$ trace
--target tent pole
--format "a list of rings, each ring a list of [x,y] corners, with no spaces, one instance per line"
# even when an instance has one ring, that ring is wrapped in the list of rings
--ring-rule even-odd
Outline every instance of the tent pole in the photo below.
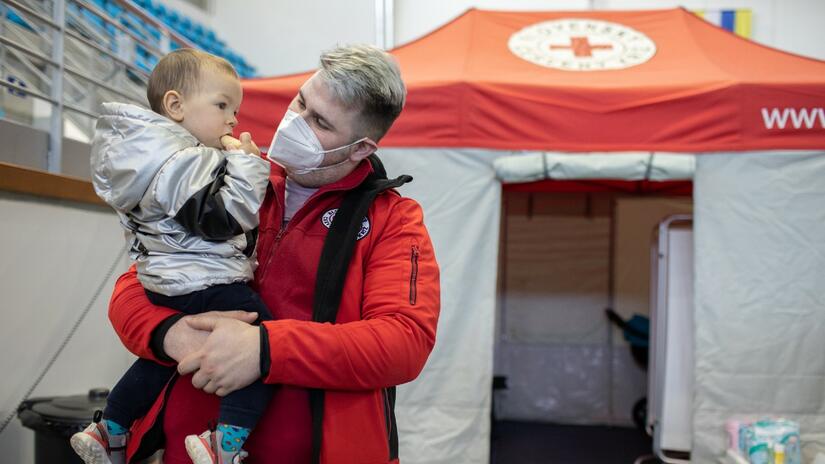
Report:
[[[394,37],[394,0],[385,0],[385,8],[384,12],[385,16],[384,21],[384,41],[383,48],[387,50],[391,49],[395,46]]]
[[[500,183],[499,185],[501,193],[500,205],[500,220],[498,264],[498,276],[497,283],[498,291],[497,312],[496,310],[497,317],[494,334],[493,347],[493,374],[494,380],[497,375],[503,375],[502,370],[506,371],[502,365],[504,361],[502,355],[502,345],[506,340],[506,293],[507,271],[507,247],[508,211],[508,201],[506,193]],[[494,420],[497,416],[495,397],[496,392],[495,379],[492,386],[493,387],[491,402],[491,416]],[[492,425],[491,427],[491,441],[493,438]]]
[[[387,50],[392,48],[394,44],[394,36],[394,0],[375,0],[375,45],[383,49]]]
[[[507,334],[506,318],[507,310],[506,300],[507,280],[507,261],[508,257],[507,250],[508,226],[509,222],[508,205],[508,199],[502,187],[502,203],[501,212],[502,216],[500,232],[500,248],[499,252],[500,266],[500,289],[499,300],[500,310],[499,314],[500,322],[498,331],[500,340],[506,340]]]
[[[615,277],[614,273],[615,257],[616,217],[616,197],[612,196],[610,204],[609,249],[608,264],[609,268],[608,273],[608,308],[615,310],[614,306],[615,302]],[[614,406],[613,395],[614,377],[613,373],[614,349],[613,338],[614,330],[612,324],[607,323],[607,349],[608,389],[607,387],[608,421],[609,425],[614,425]]]
[[[384,48],[385,35],[385,8],[384,0],[375,0],[375,45],[379,47]]]

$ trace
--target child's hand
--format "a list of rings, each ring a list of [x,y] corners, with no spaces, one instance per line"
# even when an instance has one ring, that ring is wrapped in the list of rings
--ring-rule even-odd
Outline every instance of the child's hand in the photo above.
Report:
[[[253,141],[249,132],[244,132],[240,134],[240,145],[241,146],[237,147],[246,153],[256,156],[260,156],[260,151],[257,145]]]

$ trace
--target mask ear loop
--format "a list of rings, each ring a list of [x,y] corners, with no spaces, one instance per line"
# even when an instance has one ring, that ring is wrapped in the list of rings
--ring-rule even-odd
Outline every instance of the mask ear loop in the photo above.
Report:
[[[362,138],[357,140],[349,144],[336,148],[328,150],[322,150],[321,153],[325,154],[336,151],[348,148],[357,144],[361,142],[365,141],[369,139],[368,137],[364,137]]]
[[[307,174],[313,172],[319,172],[338,167],[349,162],[350,161],[349,156],[343,160],[337,163],[331,165],[320,167],[303,169],[301,170],[293,170],[294,173],[300,175]],[[358,143],[366,141],[371,141],[368,136],[362,138],[344,146],[329,150],[320,152],[325,154],[330,152],[348,148],[357,144]]]

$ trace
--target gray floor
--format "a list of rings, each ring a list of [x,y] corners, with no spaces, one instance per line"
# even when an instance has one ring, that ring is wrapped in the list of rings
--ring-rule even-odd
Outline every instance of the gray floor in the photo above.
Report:
[[[491,457],[491,464],[633,464],[637,457],[651,454],[651,441],[645,434],[634,428],[599,426],[578,426],[506,421],[499,421],[493,426]],[[659,461],[646,459],[645,464],[652,464]]]

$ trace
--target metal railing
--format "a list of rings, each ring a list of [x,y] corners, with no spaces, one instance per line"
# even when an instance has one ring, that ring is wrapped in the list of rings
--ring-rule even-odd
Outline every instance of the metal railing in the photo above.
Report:
[[[162,24],[149,13],[129,0],[109,0],[121,9],[116,16],[85,0],[0,0],[0,70],[11,69],[12,57],[25,74],[33,76],[43,85],[32,87],[6,78],[6,71],[0,75],[0,86],[19,95],[26,95],[45,102],[51,106],[49,118],[49,146],[46,165],[48,172],[59,172],[61,167],[64,120],[77,116],[94,119],[98,116],[95,101],[97,97],[109,99],[113,97],[146,105],[145,88],[150,74],[136,64],[137,48],[141,48],[145,53],[158,59],[171,50],[173,42],[179,47],[198,48],[186,38]],[[12,13],[23,21],[24,25],[13,23],[7,16]],[[160,38],[153,42],[148,26],[160,33]],[[96,70],[105,75],[94,75]]]

